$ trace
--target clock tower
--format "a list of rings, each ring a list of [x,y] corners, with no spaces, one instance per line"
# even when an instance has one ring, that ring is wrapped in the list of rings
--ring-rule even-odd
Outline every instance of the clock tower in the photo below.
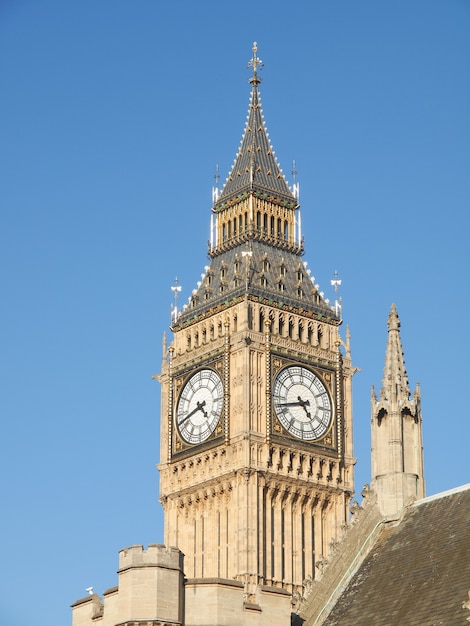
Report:
[[[290,189],[276,159],[265,127],[259,92],[261,63],[254,43],[250,77],[251,91],[247,121],[232,169],[220,194],[214,193],[208,255],[209,261],[188,305],[172,317],[172,339],[166,348],[161,373],[161,418],[160,495],[165,517],[164,541],[167,546],[177,546],[184,554],[186,585],[221,584],[228,580],[242,591],[245,605],[257,611],[260,591],[288,596],[301,593],[304,580],[314,578],[318,563],[323,561],[349,519],[349,506],[353,491],[352,403],[351,380],[353,372],[348,341],[340,338],[341,312],[326,301],[305,262],[297,185]]]

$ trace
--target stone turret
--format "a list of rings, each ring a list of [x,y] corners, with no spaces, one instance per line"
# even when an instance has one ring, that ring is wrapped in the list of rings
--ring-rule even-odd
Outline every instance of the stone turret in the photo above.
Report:
[[[139,623],[177,626],[183,624],[184,593],[183,555],[177,548],[168,548],[162,545],[149,545],[147,549],[140,545],[134,545],[119,552],[119,585],[107,590],[103,595],[103,601],[95,594],[86,597],[74,603],[72,626],[89,626],[93,624],[101,626],[115,626],[116,622],[124,626],[130,624]]]
[[[384,516],[397,516],[410,501],[425,497],[420,390],[418,383],[412,398],[410,391],[404,360],[400,334],[400,322],[395,305],[392,305],[388,320],[388,338],[382,387],[378,399],[372,387],[371,407],[372,453],[372,488],[377,494],[378,506]]]

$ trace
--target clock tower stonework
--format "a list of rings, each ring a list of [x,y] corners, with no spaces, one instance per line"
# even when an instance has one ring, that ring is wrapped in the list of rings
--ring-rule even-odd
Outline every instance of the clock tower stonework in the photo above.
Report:
[[[351,381],[353,373],[349,345],[340,336],[341,315],[323,297],[305,261],[297,188],[290,190],[272,150],[262,114],[259,91],[261,62],[254,44],[249,111],[243,137],[231,171],[220,194],[214,194],[209,247],[209,264],[188,305],[172,318],[172,339],[165,351],[161,374],[161,414],[160,497],[164,510],[164,545],[178,547],[184,555],[185,593],[200,600],[186,617],[188,624],[242,623],[235,616],[230,620],[236,605],[250,616],[248,623],[285,623],[293,598],[301,594],[306,580],[311,580],[348,523],[350,501],[353,494],[352,398]],[[220,616],[211,622],[207,611]]]
[[[235,161],[221,192],[214,190],[207,266],[186,307],[172,310],[171,341],[165,341],[160,375],[161,399],[160,499],[164,510],[164,545],[130,546],[119,553],[118,585],[105,591],[102,599],[93,593],[73,604],[73,626],[248,626],[301,624],[298,608],[313,587],[349,523],[351,498],[354,494],[352,424],[352,366],[348,332],[341,338],[341,310],[326,301],[305,261],[297,183],[290,189],[277,161],[265,127],[259,92],[261,64],[255,43],[251,62],[251,91],[247,121]]]

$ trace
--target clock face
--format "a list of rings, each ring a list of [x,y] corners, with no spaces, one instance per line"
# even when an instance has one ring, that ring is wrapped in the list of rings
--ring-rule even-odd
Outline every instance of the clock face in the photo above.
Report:
[[[310,370],[301,366],[288,366],[277,375],[273,387],[273,404],[276,415],[283,427],[296,438],[307,441],[315,440],[323,436],[329,428],[332,417],[332,407],[329,395],[322,381]]]
[[[221,379],[213,369],[201,369],[191,376],[184,386],[178,400],[176,415],[176,422],[180,435],[187,443],[196,444],[203,442],[212,434],[221,416],[223,407],[223,387]]]

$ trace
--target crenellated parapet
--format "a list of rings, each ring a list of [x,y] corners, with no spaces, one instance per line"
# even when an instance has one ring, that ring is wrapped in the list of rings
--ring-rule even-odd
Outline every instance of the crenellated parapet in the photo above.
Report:
[[[139,544],[121,550],[119,554],[119,574],[131,569],[150,567],[164,568],[170,570],[183,571],[183,555],[176,547],[167,547],[162,544],[151,544],[145,549],[143,545]]]

